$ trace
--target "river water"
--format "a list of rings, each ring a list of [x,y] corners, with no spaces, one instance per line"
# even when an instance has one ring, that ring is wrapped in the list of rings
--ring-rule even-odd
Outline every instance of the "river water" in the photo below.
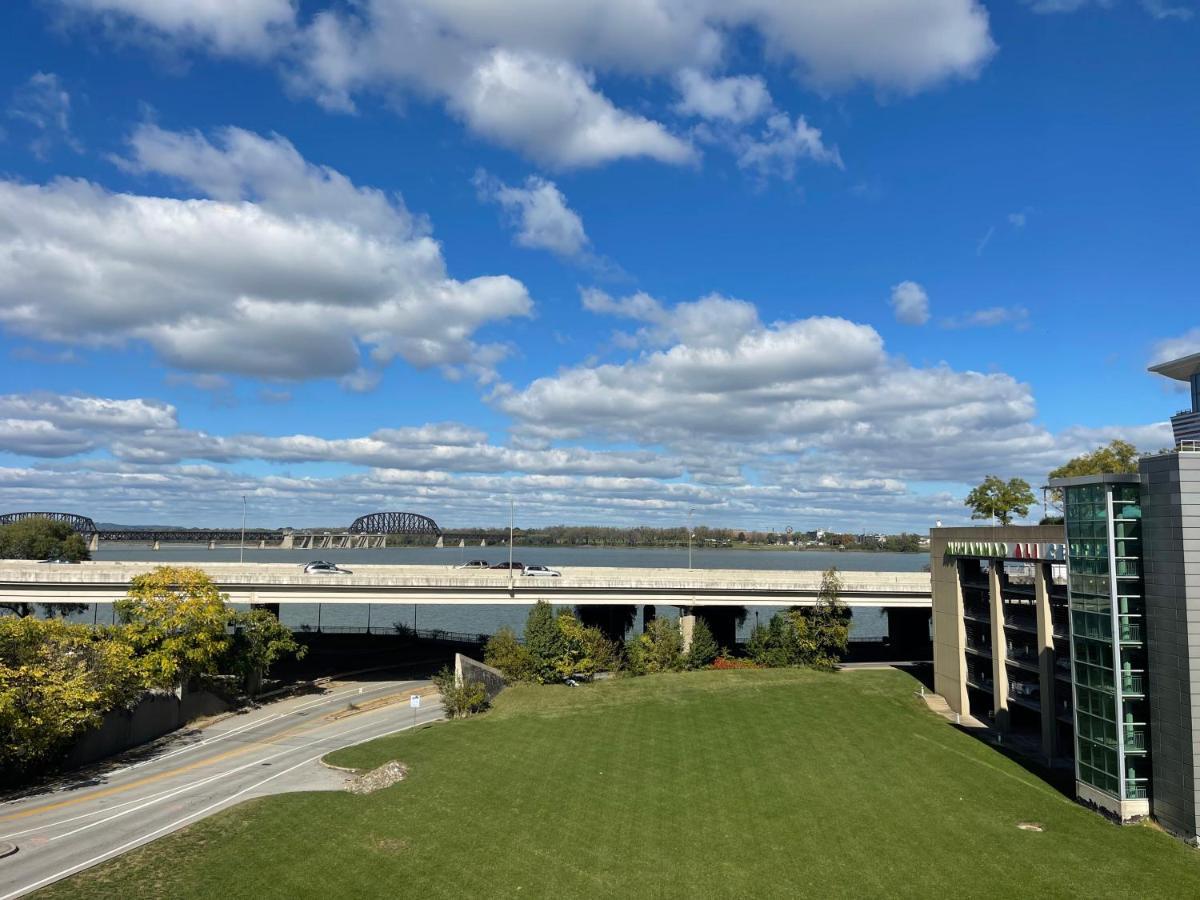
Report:
[[[491,634],[506,624],[520,632],[530,607],[513,605],[327,604],[288,604],[281,608],[281,621],[292,626],[320,626],[385,627],[397,623],[420,628]],[[930,560],[926,553],[905,553],[772,550],[693,549],[692,567],[701,568],[823,571],[833,565],[843,571],[921,571]],[[324,559],[352,568],[357,564],[455,565],[466,559],[486,559],[490,563],[508,561],[508,549],[502,546],[449,548],[416,547],[375,550],[288,550],[247,548],[244,553],[245,562],[295,562],[298,566],[315,559]],[[614,567],[688,567],[687,549],[584,547],[515,547],[514,560],[557,567],[581,566]],[[102,544],[94,557],[98,561],[145,560],[166,564],[238,561],[239,549],[226,547],[210,550],[201,545],[169,546],[156,552],[141,544]],[[855,608],[851,636],[852,640],[878,640],[887,634],[887,620],[880,608]],[[764,622],[781,607],[752,607],[738,631],[740,641],[747,637],[757,621]],[[101,621],[112,618],[111,607],[105,603],[73,618]],[[658,615],[675,615],[674,607],[658,606]],[[641,631],[641,606],[633,629]]]

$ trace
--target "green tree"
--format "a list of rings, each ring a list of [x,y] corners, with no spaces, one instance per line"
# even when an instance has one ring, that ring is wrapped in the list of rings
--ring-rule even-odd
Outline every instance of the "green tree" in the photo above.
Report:
[[[500,670],[510,682],[533,681],[533,665],[531,656],[527,648],[521,644],[512,628],[504,625],[487,642],[484,649],[484,662],[488,665]]]
[[[821,669],[835,669],[847,653],[852,613],[839,597],[844,586],[836,568],[832,567],[824,573],[816,604],[808,614],[814,646],[814,651],[810,664]]]
[[[272,664],[285,657],[303,658],[307,653],[308,648],[299,644],[290,629],[283,625],[271,611],[264,609],[253,609],[249,611],[235,611],[230,614],[229,620],[233,628],[233,636],[227,647],[224,661],[221,667],[222,671],[241,676],[249,693],[256,693],[263,677],[267,675]]]
[[[688,669],[699,669],[708,667],[716,658],[720,649],[705,618],[697,617],[695,621],[692,637],[692,642],[687,654],[686,665]]]
[[[98,725],[106,711],[132,703],[143,688],[141,672],[129,643],[114,639],[110,629],[97,629],[60,620],[4,617],[0,619],[0,781],[13,780],[53,760],[84,730]]]
[[[774,614],[766,625],[760,625],[755,628],[747,644],[748,655],[759,665],[770,667],[785,667],[811,665],[817,653],[817,644],[808,618],[801,610],[794,608]]]
[[[45,517],[34,517],[0,527],[0,559],[66,559],[76,563],[90,558],[86,542],[65,523],[57,522]],[[61,616],[86,610],[87,604],[37,603],[44,616]],[[0,610],[6,610],[19,617],[26,617],[33,614],[34,604],[17,601],[0,601]]]
[[[1001,525],[1009,525],[1014,515],[1021,518],[1028,515],[1029,508],[1036,500],[1027,481],[1016,477],[1006,482],[993,475],[988,475],[983,482],[970,492],[965,501],[965,505],[972,509],[972,519],[997,519]]]
[[[116,602],[117,616],[125,626],[122,632],[140,659],[149,685],[164,688],[180,688],[195,677],[217,672],[219,661],[226,657],[230,642],[226,629],[231,614],[225,604],[227,599],[201,569],[188,567],[159,567],[153,571],[133,578],[127,596]]]
[[[671,671],[677,671],[683,667],[682,640],[677,621],[664,618],[656,618],[647,625],[645,631],[628,642],[626,652],[630,671],[636,675],[643,675]]]
[[[532,678],[539,683],[549,683],[558,679],[558,669],[557,662],[563,651],[561,635],[550,604],[544,601],[538,601],[530,611],[526,622],[524,635],[525,645],[530,657]]]
[[[556,662],[556,670],[559,677],[563,679],[575,676],[582,676],[589,679],[601,671],[611,671],[618,667],[619,657],[615,646],[598,627],[587,627],[565,610],[559,614],[556,620],[560,635],[560,654]]]
[[[1072,458],[1049,473],[1047,478],[1052,479],[1104,474],[1138,473],[1139,452],[1133,444],[1119,439],[1114,439],[1107,445],[1103,445],[1092,451]],[[1057,505],[1062,503],[1062,489],[1053,489],[1052,498]]]

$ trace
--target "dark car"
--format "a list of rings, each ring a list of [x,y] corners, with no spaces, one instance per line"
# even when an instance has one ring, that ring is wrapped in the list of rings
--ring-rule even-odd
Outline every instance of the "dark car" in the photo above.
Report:
[[[502,570],[523,570],[525,567],[523,563],[515,561],[510,563],[506,562],[498,563],[490,566],[491,569]]]

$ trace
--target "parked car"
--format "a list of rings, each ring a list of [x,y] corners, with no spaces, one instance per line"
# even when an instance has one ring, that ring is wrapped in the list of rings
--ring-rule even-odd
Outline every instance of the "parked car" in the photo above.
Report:
[[[351,570],[340,567],[336,564],[319,560],[310,562],[304,566],[304,570],[305,574],[352,574]]]
[[[542,565],[529,565],[524,568],[522,575],[534,577],[557,577],[561,576],[561,572]]]
[[[490,565],[487,560],[481,559],[471,559],[454,567],[457,569],[486,569],[490,567]]]
[[[41,560],[38,562],[52,564],[78,564],[79,560],[73,560],[60,557],[58,558],[49,558]]]
[[[523,570],[525,567],[523,563],[515,561],[510,563],[506,562],[498,563],[490,566],[491,569],[502,570]]]

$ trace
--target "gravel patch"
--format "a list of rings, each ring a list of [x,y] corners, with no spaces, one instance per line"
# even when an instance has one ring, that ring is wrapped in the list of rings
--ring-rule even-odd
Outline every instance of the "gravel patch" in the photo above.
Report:
[[[351,793],[360,795],[369,794],[391,786],[403,780],[407,775],[408,769],[402,763],[393,760],[350,780],[346,785],[346,790]]]

